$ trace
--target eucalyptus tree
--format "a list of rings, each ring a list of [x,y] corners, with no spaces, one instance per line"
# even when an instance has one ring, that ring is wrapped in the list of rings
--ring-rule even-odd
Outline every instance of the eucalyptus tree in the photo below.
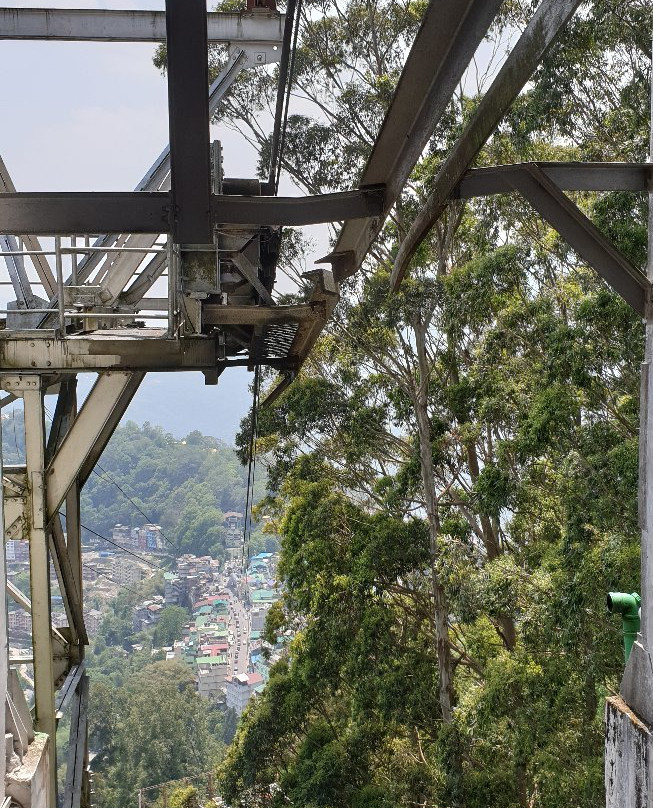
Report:
[[[602,608],[606,587],[637,586],[636,490],[638,365],[642,346],[641,324],[523,203],[513,198],[451,204],[419,252],[398,295],[387,293],[391,258],[450,146],[476,103],[469,81],[446,115],[360,275],[346,285],[334,319],[294,385],[259,417],[258,450],[270,463],[271,507],[283,536],[284,610],[274,610],[270,628],[301,627],[289,661],[278,667],[268,690],[241,725],[222,776],[228,798],[246,804],[348,805],[593,806],[601,802],[601,696],[619,680],[619,641]],[[584,9],[479,157],[479,164],[545,159],[642,159],[646,152],[650,58],[640,32],[652,5],[604,0]],[[283,166],[296,183],[313,193],[354,184],[386,106],[421,6],[354,2],[304,7],[296,85],[307,111],[291,117]],[[623,194],[576,195],[576,199],[635,264],[644,265],[646,200]],[[495,45],[515,32],[533,3],[509,3],[493,35]],[[251,124],[236,101],[222,111],[264,146],[269,140],[259,120]]]

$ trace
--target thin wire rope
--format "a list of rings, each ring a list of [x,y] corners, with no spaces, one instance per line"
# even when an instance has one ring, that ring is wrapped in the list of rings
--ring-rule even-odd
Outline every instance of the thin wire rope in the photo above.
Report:
[[[145,519],[147,524],[154,524],[153,520],[147,515],[125,491],[121,487],[109,472],[102,467],[97,461],[92,471],[93,473],[101,479],[104,474],[108,481],[114,485],[120,492]],[[159,525],[159,531],[161,536],[169,545],[175,549],[179,547],[173,543],[165,534]],[[53,421],[53,417],[47,407],[43,407],[50,418],[51,422]],[[99,468],[102,473],[101,475],[95,468]]]
[[[277,163],[277,171],[275,181],[275,194],[278,190],[285,149],[288,113],[291,92],[295,69],[297,43],[300,24],[303,0],[299,0],[296,11],[295,25],[292,45],[290,66],[288,78],[283,119]]]
[[[252,407],[249,452],[245,515],[245,520],[243,540],[243,571],[247,585],[247,570],[249,559],[249,542],[251,534],[251,528],[256,462],[256,442],[258,423],[258,404],[260,388],[260,366],[256,364],[254,374]]]
[[[113,583],[120,588],[124,589],[130,592],[138,597],[141,597],[141,593],[123,584],[118,583],[115,579],[105,573],[98,572],[97,568],[92,565],[82,561],[82,566],[94,572],[96,576],[105,578]]]
[[[144,518],[145,518],[148,524],[155,524],[152,520],[120,486],[108,471],[107,471],[98,463],[96,463],[96,467],[107,477],[108,481],[112,483]],[[161,528],[160,533],[162,537],[169,545],[175,549],[178,549],[178,545],[174,544],[165,534]],[[102,476],[94,467],[93,472],[102,480]]]
[[[283,113],[285,96],[288,80],[288,75],[291,53],[291,45],[293,34],[293,26],[295,22],[296,0],[287,0],[286,15],[282,48],[280,63],[274,124],[272,137],[270,158],[269,183],[274,183],[274,195],[278,189],[277,171],[283,120]]]
[[[168,571],[164,567],[134,552],[97,532],[80,522],[80,527],[100,539],[132,556],[143,563],[147,564],[152,567],[164,572]],[[65,512],[59,511],[59,515],[65,517]]]

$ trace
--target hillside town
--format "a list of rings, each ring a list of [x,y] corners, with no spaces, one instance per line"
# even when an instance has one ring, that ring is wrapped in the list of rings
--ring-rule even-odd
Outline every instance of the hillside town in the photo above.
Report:
[[[164,560],[175,567],[162,573],[163,591],[136,602],[130,609],[133,634],[145,632],[153,637],[161,617],[169,607],[181,607],[191,616],[171,645],[158,647],[153,642],[151,654],[165,660],[183,662],[193,672],[199,696],[220,707],[233,710],[239,718],[252,696],[262,691],[269,676],[269,668],[279,657],[290,637],[280,636],[275,645],[263,647],[262,636],[269,607],[280,598],[276,583],[277,553],[261,552],[244,561],[242,513],[227,512],[224,523],[227,539],[227,559],[185,554],[173,560],[167,554],[161,527],[152,523],[140,526],[114,525],[110,545],[100,540],[85,546],[83,558],[83,580],[88,607],[83,611],[89,636],[96,637],[107,613],[107,606],[121,591],[138,592],[138,585],[154,576]],[[11,654],[15,660],[25,659],[19,670],[28,687],[31,680],[31,615],[20,603],[21,584],[24,590],[29,562],[28,542],[10,540],[7,544],[8,578],[16,598],[9,606],[8,623],[12,640]],[[51,618],[54,629],[68,625],[68,619],[60,596],[53,594]],[[143,652],[143,644],[132,644],[131,652]],[[52,585],[56,587],[56,572],[51,569]]]

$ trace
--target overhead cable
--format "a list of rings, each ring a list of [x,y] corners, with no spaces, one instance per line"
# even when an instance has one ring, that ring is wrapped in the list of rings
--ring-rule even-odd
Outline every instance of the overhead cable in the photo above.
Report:
[[[277,93],[274,125],[272,137],[269,175],[268,184],[273,187],[275,196],[278,188],[277,175],[277,165],[279,156],[284,106],[290,64],[291,50],[293,38],[293,27],[295,19],[296,0],[288,0],[286,11],[282,49],[280,58],[279,77]]]

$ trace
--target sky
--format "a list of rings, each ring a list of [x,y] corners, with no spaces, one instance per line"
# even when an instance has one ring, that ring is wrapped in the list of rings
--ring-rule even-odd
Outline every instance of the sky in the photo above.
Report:
[[[18,191],[131,191],[168,141],[167,82],[151,62],[157,45],[141,43],[100,43],[0,41],[0,108],[3,122],[0,128],[0,152]],[[194,429],[232,442],[241,417],[247,412],[251,399],[248,388],[251,374],[242,368],[225,370],[218,386],[205,386],[202,373],[149,374],[126,414],[127,419],[157,423],[181,438]],[[225,127],[212,127],[212,137],[223,141],[225,173],[230,176],[255,176],[256,155],[246,141]],[[11,7],[98,8],[128,8],[163,9],[163,3],[146,0],[127,2],[81,0],[48,0],[43,2],[8,0]],[[93,375],[89,374],[80,387],[89,387]],[[3,304],[9,297],[7,288],[3,287]],[[6,279],[4,266],[0,266],[0,274]]]

